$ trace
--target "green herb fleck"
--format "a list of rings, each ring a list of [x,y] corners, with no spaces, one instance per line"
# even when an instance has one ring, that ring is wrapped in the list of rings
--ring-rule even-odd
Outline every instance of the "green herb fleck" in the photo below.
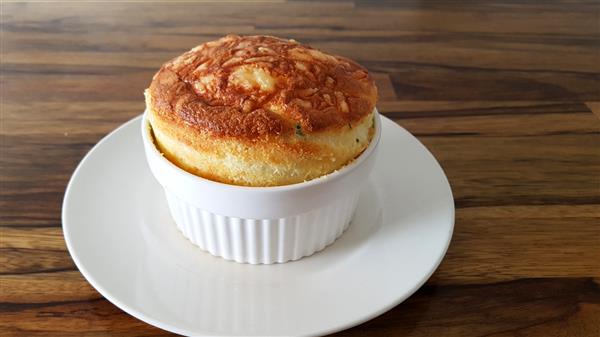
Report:
[[[359,144],[359,139],[358,138],[355,139],[357,144],[358,142]]]
[[[295,131],[296,135],[300,136],[304,136],[304,135],[302,131],[301,126],[300,124],[296,124]]]

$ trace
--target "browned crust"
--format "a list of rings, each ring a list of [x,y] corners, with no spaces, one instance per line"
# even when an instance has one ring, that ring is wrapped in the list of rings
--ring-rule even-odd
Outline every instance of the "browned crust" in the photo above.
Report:
[[[249,36],[243,37],[231,35],[219,40],[203,44],[164,64],[154,77],[149,89],[151,108],[157,112],[159,118],[176,123],[182,123],[215,136],[222,136],[243,139],[269,138],[292,133],[299,126],[304,134],[344,127],[371,113],[377,98],[377,90],[366,69],[351,60],[338,56],[331,56],[293,41],[266,36]],[[256,69],[274,80],[269,86],[256,82],[250,84],[233,81],[240,68],[251,72]]]

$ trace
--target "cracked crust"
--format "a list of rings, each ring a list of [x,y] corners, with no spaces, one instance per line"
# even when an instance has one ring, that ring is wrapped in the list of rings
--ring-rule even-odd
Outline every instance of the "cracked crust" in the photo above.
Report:
[[[253,36],[243,37],[230,35],[218,40],[202,44],[164,64],[154,77],[146,93],[147,108],[158,146],[170,160],[188,171],[207,178],[227,183],[252,186],[268,186],[289,184],[315,178],[340,168],[357,156],[369,145],[372,123],[371,119],[377,96],[377,90],[366,69],[346,58],[326,54],[293,41],[266,36]]]

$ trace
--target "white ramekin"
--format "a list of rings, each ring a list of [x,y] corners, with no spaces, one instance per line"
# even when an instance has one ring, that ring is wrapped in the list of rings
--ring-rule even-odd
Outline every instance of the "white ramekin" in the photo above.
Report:
[[[349,225],[355,210],[361,188],[373,166],[381,132],[379,113],[375,110],[375,134],[368,148],[353,162],[337,171],[319,178],[296,184],[273,187],[246,187],[220,183],[191,174],[175,165],[161,155],[153,141],[146,112],[142,122],[142,135],[147,160],[152,173],[164,189],[172,217],[183,235],[200,248],[216,256],[242,263],[259,264],[281,263],[311,255],[335,241]]]

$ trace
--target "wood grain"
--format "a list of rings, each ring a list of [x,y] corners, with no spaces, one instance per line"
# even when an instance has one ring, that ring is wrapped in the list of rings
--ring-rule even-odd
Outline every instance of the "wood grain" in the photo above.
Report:
[[[158,2],[94,3],[0,3],[0,336],[166,336],[171,334],[134,319],[104,299],[83,279],[66,250],[61,228],[60,208],[66,183],[82,156],[104,135],[144,110],[142,92],[161,63],[200,43],[227,34],[270,34],[289,37],[355,59],[369,68],[380,89],[379,110],[418,137],[440,161],[452,185],[457,209],[454,238],[443,262],[427,284],[405,302],[380,317],[336,335],[345,336],[600,336],[600,107],[600,4],[596,1],[534,0],[472,1],[357,1],[286,1],[227,3]]]

